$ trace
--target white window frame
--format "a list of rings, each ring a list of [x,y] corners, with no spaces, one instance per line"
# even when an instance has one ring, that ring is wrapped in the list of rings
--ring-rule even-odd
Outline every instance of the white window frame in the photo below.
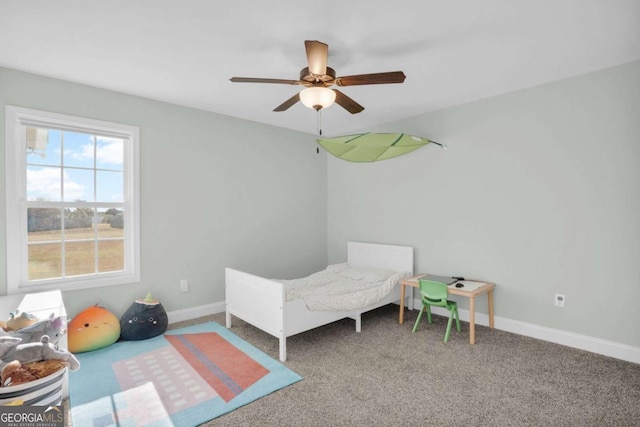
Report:
[[[6,235],[7,273],[7,294],[13,294],[56,289],[71,290],[140,282],[140,249],[139,132],[138,127],[72,116],[6,105],[5,112]],[[28,281],[28,251],[26,183],[26,151],[20,132],[24,125],[55,128],[124,139],[124,208],[126,213],[124,219],[125,271],[96,273],[87,275]]]

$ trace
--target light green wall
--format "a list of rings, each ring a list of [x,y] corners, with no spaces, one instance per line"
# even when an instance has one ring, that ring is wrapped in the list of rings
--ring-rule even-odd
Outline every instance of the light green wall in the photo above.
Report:
[[[448,152],[432,144],[403,157],[371,164],[354,164],[330,158],[328,162],[328,237],[329,263],[342,259],[347,239],[401,244],[415,247],[415,271],[483,279],[496,282],[495,316],[636,346],[640,345],[640,174],[640,61],[629,64],[379,126],[378,132],[402,131],[448,144]],[[552,303],[556,292],[566,294],[566,307],[560,310]],[[484,299],[477,304],[479,311],[488,312]]]
[[[416,270],[490,280],[496,282],[496,316],[638,346],[640,313],[640,167],[640,61],[630,64],[380,126],[379,132],[403,131],[447,143],[448,152],[431,145],[403,157],[372,164],[354,164],[315,154],[314,136],[140,98],[0,68],[0,106],[7,104],[135,125],[141,127],[141,213],[142,283],[65,293],[65,302],[71,316],[91,304],[101,303],[120,315],[132,301],[151,290],[169,312],[224,300],[223,270],[227,265],[270,277],[295,278],[344,259],[347,239],[411,245],[415,247]],[[0,241],[5,241],[4,174],[0,172]],[[6,292],[4,243],[0,245],[0,296]],[[566,309],[553,307],[554,292],[567,294]],[[179,279],[188,278],[192,290],[185,294],[178,292]],[[4,142],[4,120],[0,120],[0,141]],[[4,153],[1,149],[0,167],[4,173]],[[479,301],[478,310],[486,312],[484,301]]]
[[[142,283],[63,293],[70,316],[93,304],[101,303],[120,316],[133,300],[150,292],[162,302],[167,312],[224,301],[224,268],[229,266],[269,277],[291,278],[307,274],[326,266],[327,252],[326,188],[326,154],[316,154],[314,136],[108,91],[0,68],[0,104],[2,115],[0,122],[0,230],[0,295],[6,294],[4,139],[4,108],[6,104],[139,126],[141,135],[141,253]],[[187,278],[192,290],[187,293],[179,293],[179,280]]]

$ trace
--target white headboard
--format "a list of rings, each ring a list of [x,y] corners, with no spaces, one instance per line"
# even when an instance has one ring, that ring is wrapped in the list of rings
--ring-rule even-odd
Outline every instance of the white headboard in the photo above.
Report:
[[[347,245],[347,261],[349,265],[360,267],[365,267],[378,268],[413,273],[413,247],[370,243],[358,242],[353,242],[349,241]]]

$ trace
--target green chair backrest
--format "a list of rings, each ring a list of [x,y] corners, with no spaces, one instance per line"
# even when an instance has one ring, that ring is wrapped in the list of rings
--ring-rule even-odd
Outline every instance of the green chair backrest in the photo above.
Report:
[[[424,302],[434,306],[447,307],[447,299],[448,291],[447,286],[445,283],[423,279],[419,279],[419,284],[422,297]]]

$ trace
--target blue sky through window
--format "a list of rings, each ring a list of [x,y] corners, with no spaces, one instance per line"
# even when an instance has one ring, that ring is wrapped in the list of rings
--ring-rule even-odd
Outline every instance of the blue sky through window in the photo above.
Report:
[[[70,202],[76,201],[99,202],[120,202],[124,201],[123,186],[123,157],[124,139],[66,131],[27,128],[27,199],[33,201],[37,200],[56,201],[64,200]],[[64,183],[64,197],[62,197],[62,187],[60,183]],[[97,171],[94,176],[94,166]]]

